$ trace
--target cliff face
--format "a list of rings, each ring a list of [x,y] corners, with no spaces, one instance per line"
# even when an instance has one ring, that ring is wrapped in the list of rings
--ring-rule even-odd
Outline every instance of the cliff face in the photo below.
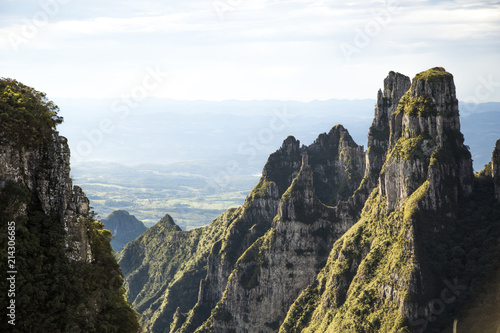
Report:
[[[137,332],[139,327],[136,314],[124,299],[123,279],[109,244],[111,235],[89,212],[89,202],[82,190],[72,186],[69,163],[70,153],[66,140],[55,131],[55,126],[63,120],[57,116],[58,108],[41,93],[14,80],[0,78],[0,220],[2,227],[0,238],[0,245],[4,250],[10,245],[9,256],[15,257],[9,270],[15,271],[15,288],[10,300],[2,298],[0,304],[5,308],[14,301],[16,308],[15,326],[2,321],[2,331],[23,332],[79,332],[95,330],[117,330],[125,332]],[[0,284],[0,288],[6,296],[8,287],[5,278]],[[10,236],[15,232],[15,240],[7,244],[7,224]],[[7,253],[1,252],[2,264],[7,264]],[[15,223],[15,230],[10,229]]]
[[[346,201],[358,187],[364,173],[364,155],[363,148],[356,145],[343,126],[336,126],[327,134],[321,134],[311,146],[301,148],[302,158],[300,171],[291,173],[295,176],[281,197],[276,216],[266,234],[253,243],[239,259],[226,285],[223,298],[217,305],[215,311],[205,324],[204,328],[219,331],[239,330],[243,332],[271,332],[276,330],[283,320],[289,307],[301,291],[314,280],[315,276],[324,265],[328,254],[335,240],[347,230],[355,221],[356,207]],[[349,208],[352,214],[344,214]]]
[[[430,192],[426,203],[435,210],[445,205],[457,202],[459,195],[467,196],[472,190],[472,163],[470,154],[463,144],[463,137],[460,131],[458,105],[452,76],[441,68],[434,68],[415,77],[410,88],[402,98],[397,109],[390,117],[390,133],[388,150],[390,154],[386,160],[381,174],[379,190],[382,196],[386,196],[388,212],[401,208],[402,201],[423,184],[426,179],[430,180]],[[441,184],[445,178],[456,183],[454,188],[443,188]]]
[[[78,261],[91,262],[93,258],[91,248],[84,221],[89,215],[89,202],[81,189],[77,186],[73,187],[70,175],[70,152],[65,138],[60,136],[55,131],[52,135],[48,147],[25,147],[4,137],[0,146],[0,173],[2,180],[0,187],[4,187],[7,182],[13,182],[25,186],[30,192],[33,200],[38,205],[45,215],[54,218],[63,225],[66,232],[65,247],[72,250],[67,252],[68,258]],[[16,217],[27,216],[29,212],[29,205],[23,205],[18,211],[13,213]]]
[[[463,144],[463,138],[459,130],[458,109],[452,75],[440,68],[435,68],[417,75],[390,117],[390,129],[386,157],[378,178],[378,186],[367,200],[360,220],[335,243],[327,264],[314,281],[291,306],[280,332],[340,332],[352,330],[384,332],[401,331],[420,332],[451,327],[454,311],[464,306],[468,294],[474,294],[470,285],[484,282],[477,271],[470,266],[476,260],[465,254],[472,249],[495,261],[499,258],[487,254],[498,250],[499,221],[489,217],[499,207],[485,202],[480,204],[482,213],[473,220],[463,215],[470,215],[474,206],[487,194],[484,183],[490,180],[474,180],[469,152]],[[479,244],[470,235],[480,233],[481,227],[494,231],[487,243]],[[452,298],[443,298],[446,293],[454,293]],[[478,183],[474,192],[473,182]]]
[[[356,145],[346,130],[341,126],[336,126],[327,134],[323,134],[309,147],[301,147],[299,141],[292,137],[287,138],[280,149],[270,156],[263,170],[262,178],[247,198],[243,206],[227,215],[222,225],[216,220],[209,226],[199,229],[200,235],[208,239],[203,254],[196,252],[196,258],[200,258],[201,273],[207,276],[201,280],[189,279],[189,299],[198,298],[195,306],[171,306],[165,304],[177,304],[172,297],[169,285],[173,282],[166,272],[166,265],[162,266],[164,281],[158,284],[150,278],[136,279],[141,275],[146,276],[143,270],[149,270],[149,276],[159,274],[151,272],[151,268],[158,265],[143,255],[137,257],[132,249],[141,244],[151,250],[155,233],[149,230],[137,240],[125,247],[120,263],[126,276],[129,293],[136,309],[144,315],[143,322],[145,327],[154,331],[162,331],[172,325],[172,331],[192,332],[211,316],[211,311],[223,297],[226,291],[236,287],[237,292],[246,292],[253,282],[248,285],[244,281],[255,262],[249,263],[242,279],[237,279],[238,283],[228,282],[231,275],[242,270],[237,260],[252,246],[256,247],[256,241],[270,232],[278,230],[279,242],[285,243],[300,236],[310,237],[297,248],[288,249],[280,256],[285,257],[292,252],[300,262],[311,259],[316,262],[316,267],[304,271],[305,277],[291,278],[290,284],[300,280],[304,287],[311,281],[322,266],[334,240],[356,220],[355,215],[346,213],[351,209],[359,212],[360,208],[346,202],[340,210],[323,204],[322,199],[330,205],[335,205],[349,198],[359,185],[364,173],[364,149]],[[290,304],[303,287],[297,286],[294,295],[283,292],[279,297],[269,298],[261,297],[260,304],[267,303],[269,308],[280,296],[286,304]],[[299,209],[304,209],[308,212],[323,208],[325,216],[321,222],[312,221]],[[302,201],[302,194],[300,190],[305,183],[309,189],[308,196],[311,200],[302,208],[293,207]],[[287,306],[285,305],[273,319],[267,323],[273,327],[278,325],[286,313]],[[156,260],[172,263],[177,261],[172,259],[181,254],[163,252]],[[309,156],[306,183],[300,176],[303,156]],[[264,312],[254,306],[252,316],[255,325],[263,326],[263,322],[255,320]],[[289,277],[291,262],[282,262],[283,270],[274,272]],[[275,218],[279,214],[291,227],[283,229],[277,228],[279,224]],[[326,226],[329,217],[338,221],[336,227]],[[269,289],[268,282],[259,282],[261,288]],[[151,293],[151,284],[155,284],[154,290],[165,290],[159,293]],[[163,245],[154,245],[155,251],[162,251]],[[138,264],[129,268],[131,260]],[[247,324],[249,331],[257,328]],[[315,244],[306,247],[306,243]],[[180,232],[185,235],[191,232]],[[142,299],[145,294],[151,295]]]
[[[384,89],[378,91],[377,100],[374,119],[368,133],[368,149],[366,153],[366,174],[372,188],[378,184],[378,175],[384,163],[386,153],[389,149],[390,123],[391,116],[396,110],[399,104],[401,97],[407,92],[410,87],[411,81],[407,76],[397,73],[391,71],[384,80]]]
[[[497,262],[500,221],[496,218],[499,206],[495,198],[498,185],[498,143],[488,170],[474,177],[470,152],[463,144],[453,77],[442,68],[434,68],[416,75],[412,81],[402,74],[390,72],[378,94],[374,120],[368,135],[368,149],[358,146],[342,126],[335,126],[309,146],[302,146],[294,137],[288,137],[278,151],[269,157],[260,180],[241,207],[226,213],[206,227],[190,232],[170,231],[164,243],[152,246],[158,238],[153,232],[128,245],[123,252],[131,255],[121,258],[123,267],[135,263],[126,273],[129,292],[137,300],[149,294],[136,308],[143,314],[143,324],[153,332],[274,332],[342,332],[346,331],[375,332],[442,330],[451,326],[456,313],[466,309],[478,286],[492,273],[485,262]],[[203,245],[184,257],[187,264],[172,266],[185,252],[179,240],[194,234]],[[153,285],[136,278],[140,271],[162,266],[158,271],[166,279]],[[176,285],[186,291],[182,302],[175,290]],[[140,254],[132,254],[132,247],[145,248]],[[159,257],[146,254],[152,249]],[[169,275],[170,269],[176,272],[176,276]],[[442,304],[439,314],[435,307]]]

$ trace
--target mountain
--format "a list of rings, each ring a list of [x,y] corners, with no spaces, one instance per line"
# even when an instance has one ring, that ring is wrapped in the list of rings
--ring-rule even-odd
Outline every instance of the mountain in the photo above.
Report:
[[[2,227],[0,238],[0,255],[2,271],[9,276],[0,280],[1,307],[9,311],[1,323],[1,332],[137,332],[139,328],[137,315],[126,301],[122,275],[110,245],[111,233],[98,222],[89,208],[89,202],[82,190],[73,184],[70,176],[70,152],[66,139],[58,134],[54,127],[63,121],[58,115],[58,108],[42,93],[11,79],[0,79],[0,220]]]
[[[106,229],[110,230],[114,237],[111,242],[111,245],[114,250],[119,253],[126,244],[131,241],[135,239],[145,231],[147,230],[147,227],[140,221],[126,211],[122,210],[118,210],[113,212],[103,219],[101,221]]]
[[[191,101],[174,101],[166,99],[145,98],[128,116],[112,112],[113,100],[57,99],[58,105],[62,107],[66,121],[58,128],[68,139],[72,153],[72,179],[84,190],[96,212],[103,217],[118,209],[127,210],[149,227],[153,225],[168,212],[183,230],[205,226],[227,209],[240,206],[258,180],[269,155],[279,147],[286,136],[291,134],[303,144],[311,144],[322,131],[328,132],[333,124],[332,119],[349,129],[349,133],[356,143],[366,145],[366,135],[373,119],[373,110],[376,100],[329,100],[304,103],[289,101],[227,101],[223,102]],[[500,103],[469,103],[459,102],[461,129],[472,154],[474,170],[479,172],[489,161],[492,147],[500,135]],[[96,120],[110,121],[114,124],[108,129],[100,128]],[[199,149],[199,142],[203,142],[203,149]]]
[[[378,92],[374,118],[368,133],[368,150],[357,145],[343,126],[337,125],[306,147],[293,137],[288,137],[279,150],[269,156],[260,180],[240,208],[227,211],[205,227],[188,231],[181,231],[168,215],[123,249],[120,264],[125,276],[129,299],[140,314],[143,327],[153,332],[451,332],[453,325],[461,331],[496,332],[500,324],[498,312],[500,291],[500,175],[499,171],[500,141],[496,145],[491,162],[479,173],[473,174],[471,155],[460,131],[460,121],[453,76],[439,66],[416,75],[413,80],[399,73],[390,72],[384,81],[384,88]]]

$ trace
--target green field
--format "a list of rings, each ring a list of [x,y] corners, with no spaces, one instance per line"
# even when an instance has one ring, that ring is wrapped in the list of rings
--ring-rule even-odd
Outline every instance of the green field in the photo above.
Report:
[[[222,191],[207,191],[207,184],[211,179],[200,175],[193,174],[189,175],[166,171],[164,167],[155,167],[154,171],[150,165],[148,170],[144,170],[139,167],[129,167],[112,164],[99,164],[92,167],[73,167],[72,174],[74,184],[82,187],[87,196],[94,211],[102,218],[106,217],[112,211],[121,209],[127,211],[143,222],[148,227],[152,226],[166,214],[170,214],[182,229],[187,230],[203,226],[209,223],[222,212],[230,208],[240,206],[258,178],[254,176],[238,176]]]

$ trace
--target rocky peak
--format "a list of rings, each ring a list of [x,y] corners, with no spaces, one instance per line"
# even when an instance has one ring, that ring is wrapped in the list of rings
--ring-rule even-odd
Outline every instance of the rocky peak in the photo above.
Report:
[[[172,217],[168,214],[167,214],[156,224],[168,230],[175,231],[180,231],[182,230],[174,221]]]
[[[316,208],[315,201],[315,194],[313,184],[313,173],[311,168],[308,163],[308,156],[307,152],[303,152],[302,157],[302,165],[299,173],[285,193],[282,198],[282,200],[278,210],[278,215],[282,221],[287,221],[291,220],[298,221],[304,221],[307,215],[307,212]]]
[[[296,139],[296,138],[292,136],[288,136],[284,141],[278,152],[283,153],[289,155],[291,155],[299,151],[300,145],[300,141]]]
[[[435,141],[439,146],[443,146],[445,140],[450,137],[454,140],[456,134],[460,131],[459,115],[454,83],[452,74],[448,73],[441,67],[436,67],[416,75],[409,89],[401,99],[392,119],[391,124],[391,132],[390,143],[392,148],[402,135],[407,137],[414,136],[424,133],[434,136]],[[460,146],[463,142],[458,141],[454,143]]]
[[[358,146],[354,141],[347,130],[341,125],[336,125],[327,133],[320,134],[313,144],[304,148],[308,156],[308,163],[312,170],[314,182],[314,187],[317,197],[325,204],[331,206],[337,206],[340,201],[344,201],[348,199],[359,185],[363,177],[365,164],[364,157],[364,150],[363,146]]]
[[[422,96],[430,97],[436,108],[438,113],[445,117],[458,116],[458,105],[456,97],[453,75],[441,67],[435,67],[416,75],[410,89],[410,95],[414,98],[418,98]]]
[[[444,204],[441,198],[446,198],[447,203],[457,202],[459,195],[468,195],[472,190],[472,163],[470,154],[463,144],[463,137],[460,131],[458,107],[453,80],[453,76],[440,67],[436,67],[416,75],[408,91],[402,96],[396,109],[390,117],[389,153],[380,176],[380,193],[387,198],[387,211],[400,207],[401,202],[423,184],[426,179],[430,180],[430,190],[432,199],[429,205],[436,209]],[[451,195],[442,193],[442,180],[451,177],[457,186]]]
[[[376,184],[378,180],[378,175],[382,167],[389,144],[390,128],[390,124],[389,119],[396,109],[402,96],[407,92],[411,84],[410,78],[402,74],[391,71],[384,80],[384,89],[378,91],[377,102],[375,109],[375,114],[373,122],[369,130],[368,137],[368,149],[366,153],[366,160],[365,175],[368,181],[365,186],[372,189]]]
[[[384,80],[384,85],[382,97],[386,99],[397,105],[397,102],[406,91],[408,90],[411,83],[409,77],[398,72],[390,71],[387,76]],[[379,95],[381,93],[379,90]]]
[[[402,74],[391,71],[384,80],[384,89],[378,91],[377,102],[375,109],[375,116],[368,135],[368,147],[375,145],[387,149],[387,141],[389,137],[389,117],[396,109],[401,98],[408,90],[411,84],[410,78]]]
[[[142,233],[147,230],[146,226],[134,216],[129,214],[126,210],[117,210],[109,214],[106,218],[101,220],[102,223],[104,223],[105,228],[111,231],[114,237],[111,242],[111,244],[114,250],[119,253],[126,244],[131,241],[137,238]]]
[[[300,167],[301,159],[301,154],[300,141],[295,139],[293,136],[289,136],[284,141],[280,149],[275,152],[276,153],[271,154],[266,164],[263,169],[262,178],[274,182],[278,188],[279,193],[280,195],[284,193],[293,179],[297,174]]]

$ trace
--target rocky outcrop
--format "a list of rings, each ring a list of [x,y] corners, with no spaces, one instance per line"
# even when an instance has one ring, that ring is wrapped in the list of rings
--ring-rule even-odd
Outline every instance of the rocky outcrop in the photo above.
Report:
[[[274,163],[276,155],[272,155],[264,170],[264,176],[281,174],[269,166],[297,166],[298,152],[302,154],[301,169],[287,168],[286,178],[289,183],[288,189],[275,198],[280,200],[277,214],[266,234],[254,241],[242,255],[230,271],[225,272],[232,274],[226,279],[227,285],[221,286],[224,292],[213,313],[203,326],[211,330],[220,331],[239,330],[243,332],[271,332],[276,330],[284,319],[287,309],[303,288],[313,281],[316,275],[326,262],[326,258],[335,240],[355,222],[359,213],[360,207],[355,207],[349,200],[361,182],[365,167],[363,147],[357,146],[343,126],[337,125],[328,133],[321,134],[312,145],[298,149],[298,143],[291,149],[281,149],[276,153],[293,152],[293,164],[287,156],[284,164]],[[289,137],[283,146],[296,142]],[[267,179],[271,184],[275,184],[273,180]],[[283,178],[277,178],[279,183]]]
[[[261,238],[276,226],[276,218],[284,195],[290,191],[289,186],[296,181],[301,169],[303,154],[309,155],[307,173],[310,177],[310,188],[315,194],[314,205],[308,211],[321,207],[329,212],[330,217],[339,221],[336,227],[324,225],[325,221],[309,221],[323,226],[308,227],[296,234],[304,236],[306,232],[317,244],[307,250],[310,255],[315,256],[316,265],[311,261],[312,268],[307,268],[309,282],[323,265],[327,254],[338,229],[346,230],[357,219],[349,211],[361,210],[346,202],[359,185],[364,173],[364,150],[354,142],[347,131],[340,124],[327,133],[321,134],[313,144],[305,148],[293,137],[288,137],[283,143],[282,147],[270,156],[263,170],[262,177],[241,207],[216,220],[206,227],[197,230],[197,240],[205,239],[203,247],[190,254],[197,258],[191,268],[202,267],[195,275],[206,274],[205,278],[198,281],[188,278],[187,266],[171,266],[179,262],[180,256],[185,257],[185,250],[180,254],[182,239],[196,231],[176,232],[163,238],[163,242],[157,242],[158,234],[153,228],[124,248],[120,263],[126,277],[131,302],[143,315],[142,321],[145,328],[159,333],[170,326],[173,331],[192,332],[210,318],[212,310],[223,297],[226,290],[233,288],[229,278],[236,269],[237,260]],[[183,302],[175,301],[173,288],[181,286],[187,291]],[[170,251],[162,251],[165,242],[179,245]],[[198,289],[196,306],[188,306],[194,296],[193,289]],[[286,295],[283,301],[290,305],[294,296]],[[283,319],[286,312],[284,307],[276,318]],[[159,274],[163,275],[163,280],[148,278]],[[178,271],[175,279],[168,271]],[[301,193],[296,188],[294,198]],[[159,265],[159,262],[168,262],[168,265]],[[285,266],[283,272],[291,270]],[[340,207],[335,209],[326,205]],[[259,314],[254,311],[253,318]],[[296,249],[300,253],[305,249]],[[291,217],[284,218],[287,222]]]
[[[301,170],[289,188],[282,197],[277,216],[271,229],[251,246],[239,259],[230,277],[222,300],[217,306],[216,315],[212,319],[211,325],[214,331],[225,331],[236,330],[242,332],[273,332],[279,327],[284,318],[289,307],[302,290],[311,283],[325,262],[333,241],[346,230],[344,226],[331,222],[336,219],[334,209],[324,205],[316,198],[313,183],[313,172],[307,161],[307,153],[304,152]]]
[[[63,225],[66,232],[65,240],[68,258],[78,261],[91,262],[93,258],[84,220],[89,216],[89,202],[82,190],[78,186],[73,187],[70,175],[70,153],[66,138],[60,136],[55,131],[47,145],[31,146],[20,146],[15,142],[3,139],[0,145],[0,189],[8,182],[12,181],[25,186],[29,189],[33,200],[42,210],[44,214],[57,220]],[[19,216],[28,214],[28,206],[24,206],[14,215]]]
[[[452,75],[441,68],[434,68],[417,75],[414,79],[410,88],[401,99],[398,107],[390,117],[389,153],[380,176],[379,189],[381,195],[386,197],[388,212],[401,208],[402,201],[407,198],[428,179],[430,192],[427,204],[435,210],[451,203],[457,203],[459,194],[466,196],[472,192],[472,181],[473,177],[471,155],[463,144],[463,137],[460,130],[458,107]],[[455,183],[454,188],[443,189],[440,185],[445,178]],[[452,191],[446,193],[442,191]]]
[[[307,153],[309,161],[313,174],[314,186],[316,195],[321,202],[329,206],[336,206],[339,202],[348,200],[359,185],[365,172],[364,150],[363,146],[358,146],[354,141],[347,130],[341,125],[337,125],[332,128],[328,134],[324,133],[320,135],[310,146],[303,148]]]
[[[169,328],[172,322],[174,313],[186,313],[197,303],[200,283],[207,273],[207,259],[214,244],[227,229],[234,215],[234,210],[229,210],[212,222],[209,226],[193,230],[183,231],[168,214],[136,239],[125,246],[121,253],[119,263],[126,278],[126,285],[129,300],[141,314],[141,322],[144,329],[153,332],[163,332]],[[185,320],[185,316],[177,316],[177,318]]]
[[[451,230],[461,227],[470,228],[469,220],[459,220],[461,203],[468,202],[473,190],[472,162],[469,151],[464,145],[459,125],[458,108],[452,76],[440,67],[416,75],[408,90],[401,98],[398,105],[389,116],[389,129],[385,159],[378,178],[378,187],[373,190],[366,203],[360,220],[335,243],[325,267],[318,275],[314,283],[305,289],[289,310],[280,332],[322,331],[372,331],[376,332],[399,331],[422,332],[436,323],[435,306],[440,293],[454,287],[457,296],[463,293],[465,276],[451,281],[447,260],[437,256],[436,248],[437,244],[443,249],[457,249]],[[450,323],[450,317],[442,316],[441,325]],[[468,237],[467,231],[459,237]],[[447,305],[450,312],[453,305]]]
[[[375,107],[375,114],[373,122],[368,133],[368,146],[366,154],[366,169],[367,185],[372,188],[377,185],[379,173],[385,161],[385,155],[389,148],[390,124],[390,118],[397,108],[401,97],[409,90],[411,83],[410,78],[402,74],[391,71],[384,80],[384,86],[383,91],[379,90],[377,96],[377,103]]]

